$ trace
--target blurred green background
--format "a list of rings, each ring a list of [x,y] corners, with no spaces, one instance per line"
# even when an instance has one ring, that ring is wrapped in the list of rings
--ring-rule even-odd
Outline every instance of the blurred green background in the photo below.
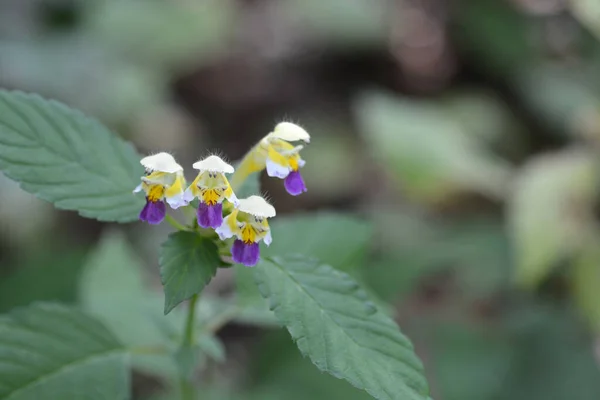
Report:
[[[0,87],[34,92],[62,101],[93,116],[136,145],[141,152],[170,151],[185,166],[215,150],[235,161],[282,119],[297,122],[313,134],[311,144],[303,153],[308,194],[288,197],[280,180],[261,178],[263,191],[268,193],[279,213],[273,224],[274,243],[268,252],[295,251],[315,255],[358,278],[413,341],[424,362],[435,400],[600,400],[600,242],[598,185],[600,181],[600,1],[587,0],[0,0]],[[140,223],[119,227],[82,219],[74,213],[57,211],[0,175],[0,312],[38,300],[54,300],[79,305],[103,318],[117,299],[131,305],[106,323],[120,326],[138,312],[141,297],[149,296],[143,307],[163,318],[157,262],[158,247],[170,229],[166,224],[154,229]],[[284,330],[269,327],[272,322],[243,274],[222,269],[207,290],[216,299],[236,295],[249,311],[218,331],[220,342],[207,341],[203,399],[367,399],[367,394],[320,372],[301,356]],[[164,363],[145,361],[133,376],[135,399],[169,398],[161,373],[170,373]],[[126,278],[114,277],[132,265],[137,269]]]

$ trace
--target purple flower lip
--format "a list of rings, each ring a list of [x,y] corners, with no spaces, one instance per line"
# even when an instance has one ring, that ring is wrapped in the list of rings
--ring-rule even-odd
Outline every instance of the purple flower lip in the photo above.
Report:
[[[242,264],[248,267],[252,267],[256,265],[260,258],[260,249],[258,243],[246,243],[236,238],[231,249],[232,257],[234,262]]]
[[[299,195],[302,193],[307,191],[304,181],[299,171],[297,170],[295,171],[291,171],[287,177],[285,178],[284,185],[287,191],[290,195],[295,196]]]
[[[197,218],[199,226],[203,228],[213,228],[215,229],[221,226],[223,222],[222,211],[222,203],[218,203],[211,205],[204,203],[200,203],[197,212]]]
[[[139,215],[139,219],[153,225],[156,225],[161,223],[165,217],[166,213],[166,207],[164,201],[151,201],[147,199],[146,203],[144,207],[141,211]]]

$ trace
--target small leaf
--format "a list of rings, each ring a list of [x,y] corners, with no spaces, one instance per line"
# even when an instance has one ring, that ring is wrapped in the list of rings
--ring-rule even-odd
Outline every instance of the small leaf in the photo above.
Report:
[[[316,261],[300,257],[277,258],[264,260],[255,269],[255,278],[264,297],[269,299],[271,308],[279,320],[285,325],[300,349],[319,369],[341,379],[345,379],[357,388],[363,389],[377,399],[427,400],[429,389],[423,373],[422,364],[415,354],[411,343],[399,330],[395,323],[376,309],[366,298],[366,294],[348,275]]]
[[[0,398],[8,400],[61,399],[80,399],[99,400],[112,399],[121,400],[129,398],[129,374],[126,354],[123,348],[112,334],[97,321],[76,310],[57,305],[40,303],[33,306],[17,310],[0,320]]]
[[[171,310],[183,301],[202,291],[216,273],[217,269],[222,263],[215,243],[192,232],[177,232],[170,235],[168,239],[162,246],[159,262],[162,282],[164,287],[165,297],[164,314],[168,314]]]
[[[54,204],[57,208],[78,211],[80,215],[104,221],[125,222],[135,220],[143,204],[142,197],[131,194],[144,170],[138,163],[139,157],[133,147],[119,138],[98,122],[56,101],[43,99],[39,96],[16,92],[0,91],[0,169],[10,178],[20,183],[23,189]]]

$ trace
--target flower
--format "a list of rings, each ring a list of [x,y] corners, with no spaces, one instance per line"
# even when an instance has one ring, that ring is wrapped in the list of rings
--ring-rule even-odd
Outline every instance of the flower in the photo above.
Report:
[[[134,189],[134,193],[144,191],[146,198],[146,203],[139,216],[140,220],[145,221],[151,224],[159,224],[164,219],[166,212],[165,201],[174,209],[187,204],[184,199],[183,193],[183,189],[185,185],[185,179],[183,173],[183,169],[169,153],[162,152],[157,154],[143,158],[140,162],[145,168],[146,172],[145,176],[141,177],[142,183]]]
[[[307,191],[304,181],[300,173],[299,169],[305,165],[305,161],[301,159],[299,152],[305,147],[302,145],[293,146],[290,142],[302,141],[306,143],[310,143],[310,136],[304,129],[297,125],[289,122],[282,122],[277,125],[274,130],[262,139],[250,152],[244,159],[238,168],[238,171],[231,180],[235,187],[251,173],[260,171],[266,168],[268,176],[277,177],[285,180],[284,185],[288,193],[295,196]]]
[[[267,219],[276,216],[275,208],[260,196],[251,196],[245,199],[241,199],[238,206],[224,219],[222,224],[216,231],[222,241],[235,235],[236,238],[231,249],[233,261],[249,267],[256,265],[260,257],[259,243],[262,239],[267,246],[272,242],[272,238],[269,225]]]
[[[217,228],[221,226],[223,222],[222,211],[222,203],[225,198],[236,206],[238,206],[238,200],[224,174],[234,172],[234,168],[217,156],[212,155],[193,164],[193,168],[199,170],[199,174],[187,189],[184,195],[184,199],[188,202],[198,197],[200,202],[197,212],[197,216],[198,224],[204,228]]]

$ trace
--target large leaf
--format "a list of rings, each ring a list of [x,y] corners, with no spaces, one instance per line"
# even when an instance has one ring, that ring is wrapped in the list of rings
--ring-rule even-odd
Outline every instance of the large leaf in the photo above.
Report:
[[[105,323],[124,344],[133,348],[164,348],[177,347],[173,340],[178,340],[183,327],[183,314],[173,313],[166,317],[162,313],[162,299],[159,291],[150,291],[146,284],[140,260],[132,251],[123,234],[116,232],[109,232],[104,236],[86,264],[80,278],[79,295],[80,303],[85,310]],[[175,363],[167,350],[161,354],[133,354],[134,366],[148,373],[174,376],[176,372]]]
[[[325,263],[338,269],[347,271],[358,267],[364,260],[371,236],[372,230],[369,223],[349,215],[321,212],[323,213],[306,214],[273,219],[271,228],[274,240],[270,247],[263,248],[263,257],[301,254],[319,259]],[[273,314],[267,307],[266,303],[259,293],[253,278],[253,274],[251,269],[236,266],[235,270],[238,301],[243,310],[238,320],[251,323],[258,323],[262,325],[273,325],[274,320]]]
[[[530,287],[537,285],[562,261],[574,252],[591,232],[593,217],[593,201],[597,188],[597,167],[592,154],[583,149],[575,149],[566,152],[538,157],[527,164],[519,176],[508,203],[508,213],[515,249],[517,265],[516,279],[519,284]]]
[[[164,314],[168,314],[171,310],[183,301],[202,291],[216,273],[217,269],[222,263],[219,255],[217,246],[210,240],[192,232],[177,232],[170,235],[168,239],[162,246],[159,263],[160,263],[161,279],[164,287],[165,297]]]
[[[423,374],[422,364],[415,354],[411,343],[399,330],[395,323],[376,309],[366,298],[365,292],[347,275],[317,261],[299,257],[275,258],[263,261],[255,269],[255,278],[264,297],[268,298],[277,318],[285,325],[303,354],[309,357],[318,368],[365,390],[375,398],[382,399],[427,400],[429,389]]]
[[[129,398],[129,376],[126,354],[120,344],[108,330],[95,320],[75,310],[61,306],[48,304],[37,304],[33,306],[15,311],[0,321],[0,398],[7,400],[25,400],[46,399],[50,400],[79,399],[99,400],[112,399],[118,400]]]
[[[127,222],[136,219],[143,202],[142,198],[133,195],[132,190],[136,186],[143,171],[138,161],[139,157],[133,147],[119,138],[98,122],[58,102],[45,100],[38,96],[17,92],[0,91],[0,168],[9,177],[21,183],[21,187],[43,199],[51,202],[58,208],[78,211],[82,216],[107,221]]]

